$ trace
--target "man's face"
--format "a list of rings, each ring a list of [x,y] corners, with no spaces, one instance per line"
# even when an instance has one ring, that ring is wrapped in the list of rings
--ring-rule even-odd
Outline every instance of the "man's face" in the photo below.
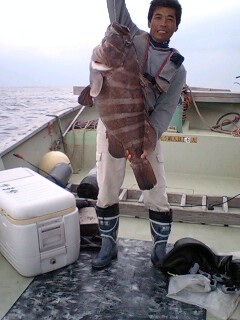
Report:
[[[153,39],[157,42],[163,42],[169,40],[175,31],[177,31],[176,20],[176,16],[175,9],[166,7],[157,7],[154,12],[153,15],[151,22],[148,22],[148,26],[150,29],[150,33]]]

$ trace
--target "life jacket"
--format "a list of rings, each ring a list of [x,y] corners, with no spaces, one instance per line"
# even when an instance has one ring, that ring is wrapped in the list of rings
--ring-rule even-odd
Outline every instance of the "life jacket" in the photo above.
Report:
[[[167,253],[164,259],[161,267],[161,271],[166,274],[175,275],[180,275],[194,273],[201,273],[207,275],[216,279],[220,279],[222,283],[229,285],[235,285],[240,287],[240,259],[233,260],[233,255],[218,255],[208,246],[202,242],[198,240],[191,238],[187,237],[179,240],[175,243],[173,248]],[[193,268],[197,265],[198,267],[194,272]]]
[[[176,49],[172,48],[170,49],[168,54],[165,59],[157,68],[157,70],[154,76],[145,73],[145,69],[148,56],[148,53],[150,45],[150,39],[148,33],[142,32],[135,36],[133,40],[134,45],[136,49],[137,54],[140,67],[140,73],[144,75],[147,80],[153,85],[155,85],[159,92],[167,92],[168,89],[171,83],[171,81],[174,76],[184,60],[184,58]]]

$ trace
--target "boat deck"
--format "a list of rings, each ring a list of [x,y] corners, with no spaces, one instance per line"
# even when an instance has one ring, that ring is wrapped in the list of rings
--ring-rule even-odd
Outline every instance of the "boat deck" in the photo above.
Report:
[[[236,227],[217,226],[185,223],[174,222],[173,225],[169,241],[170,243],[174,243],[179,239],[186,236],[192,237],[198,239],[211,246],[215,251],[225,253],[234,252],[239,251],[240,233],[240,229]],[[4,316],[25,290],[31,282],[33,278],[26,278],[19,275],[4,258],[0,254],[0,277],[1,281],[0,292],[1,297],[0,310],[0,320]],[[131,217],[121,216],[120,218],[119,237],[127,239],[147,240],[151,240],[149,223],[147,219],[140,218],[138,219]],[[217,318],[208,313],[207,314],[206,320],[217,320]]]
[[[209,211],[205,208],[198,210],[199,219],[194,218],[194,208],[184,208],[185,217],[181,210],[185,204],[198,203],[206,207],[209,195],[214,203],[223,202],[239,194],[240,190],[240,174],[238,161],[239,157],[239,137],[210,131],[208,126],[199,119],[196,110],[192,107],[189,111],[181,133],[168,133],[162,138],[164,151],[167,186],[167,191],[171,199],[171,204],[175,212],[175,217],[169,242],[174,243],[179,239],[187,236],[192,237],[204,242],[217,252],[226,254],[240,251],[240,227],[239,218],[240,214],[239,203],[239,196],[227,205],[220,206],[217,216],[215,211]],[[151,241],[150,230],[147,214],[139,200],[138,189],[131,170],[127,164],[123,190],[133,190],[134,195],[138,195],[135,200],[125,201],[122,196],[122,213],[120,217],[119,237],[125,239],[132,239],[146,241]],[[94,130],[85,128],[82,130],[74,129],[64,136],[65,149],[71,161],[74,171],[70,183],[77,185],[95,165],[95,142],[96,134]],[[0,170],[11,168],[15,166],[31,166],[22,161],[16,163],[16,159],[11,155],[14,152],[29,156],[29,161],[37,165],[40,158],[48,151],[52,141],[58,141],[59,135],[59,129],[56,125],[53,136],[49,135],[47,129],[36,134],[23,145],[17,144],[14,151],[7,148],[1,155],[0,162]],[[34,279],[22,277],[13,268],[0,253],[0,294],[1,298],[0,307],[0,320],[6,314]],[[240,110],[240,95],[227,92],[196,92],[195,97],[202,114],[210,126],[215,125],[220,116],[226,113]],[[98,118],[97,111],[93,108],[81,110],[81,121],[88,123],[89,120]],[[140,205],[133,215],[127,212],[130,203]],[[211,314],[207,313],[206,320],[217,320]],[[34,150],[30,157],[29,149],[34,145]],[[231,208],[230,203],[236,204],[236,209]],[[238,314],[234,319],[240,319],[240,310]],[[65,132],[73,118],[72,117],[64,131]],[[225,220],[229,215],[231,211],[231,217]],[[79,95],[79,90],[74,93]],[[79,112],[77,109],[74,116]],[[217,217],[217,221],[213,217]],[[49,314],[49,318],[53,315]]]
[[[205,224],[201,223],[185,223],[174,221],[171,234],[169,239],[169,243],[174,243],[179,239],[188,236],[200,240],[207,244],[218,253],[223,253],[227,254],[231,252],[239,252],[240,234],[240,227],[238,226]],[[33,279],[23,277],[16,272],[10,264],[6,261],[4,257],[0,255],[0,277],[1,281],[0,292],[1,297],[0,310],[0,319],[5,317],[4,316],[28,287]],[[147,211],[141,218],[135,218],[134,216],[124,215],[120,215],[119,238],[140,240],[147,241],[151,241],[150,229],[147,215]],[[192,194],[199,193],[202,187],[202,182],[196,179],[200,184],[196,183],[196,187],[192,185],[192,180],[187,179],[185,174],[179,182],[180,186],[184,181],[187,191],[192,190]],[[136,188],[136,184],[135,179],[130,168],[128,167],[124,183],[124,187],[129,189]],[[91,168],[84,168],[77,173],[72,175],[70,182],[74,185],[78,185],[82,179],[86,176],[90,169]],[[168,191],[180,191],[180,195],[184,190],[178,190],[177,185],[177,179],[180,176],[173,175],[172,180],[170,175],[167,176]],[[207,312],[206,320],[216,320],[218,319]],[[219,184],[215,181],[213,181],[213,187]],[[171,183],[176,188],[171,188]]]

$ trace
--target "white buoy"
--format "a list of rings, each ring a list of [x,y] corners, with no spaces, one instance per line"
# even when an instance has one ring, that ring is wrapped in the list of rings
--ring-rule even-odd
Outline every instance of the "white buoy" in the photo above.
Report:
[[[50,151],[43,156],[39,163],[39,173],[44,176],[48,179],[62,187],[66,186],[70,177],[72,173],[72,169],[71,164],[69,159],[63,152],[57,151]]]

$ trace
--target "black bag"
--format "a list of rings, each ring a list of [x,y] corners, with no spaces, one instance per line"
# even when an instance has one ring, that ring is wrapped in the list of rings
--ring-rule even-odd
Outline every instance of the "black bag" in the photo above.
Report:
[[[232,255],[228,255],[224,256],[218,255],[206,245],[202,242],[198,240],[191,238],[187,237],[179,240],[175,243],[173,249],[168,252],[165,257],[162,264],[161,271],[166,274],[175,275],[181,275],[190,273],[191,268],[196,264],[200,265],[199,266],[199,270],[210,275],[214,275],[225,276],[221,278],[227,279],[232,282],[236,285],[240,285],[240,260],[232,260]]]

